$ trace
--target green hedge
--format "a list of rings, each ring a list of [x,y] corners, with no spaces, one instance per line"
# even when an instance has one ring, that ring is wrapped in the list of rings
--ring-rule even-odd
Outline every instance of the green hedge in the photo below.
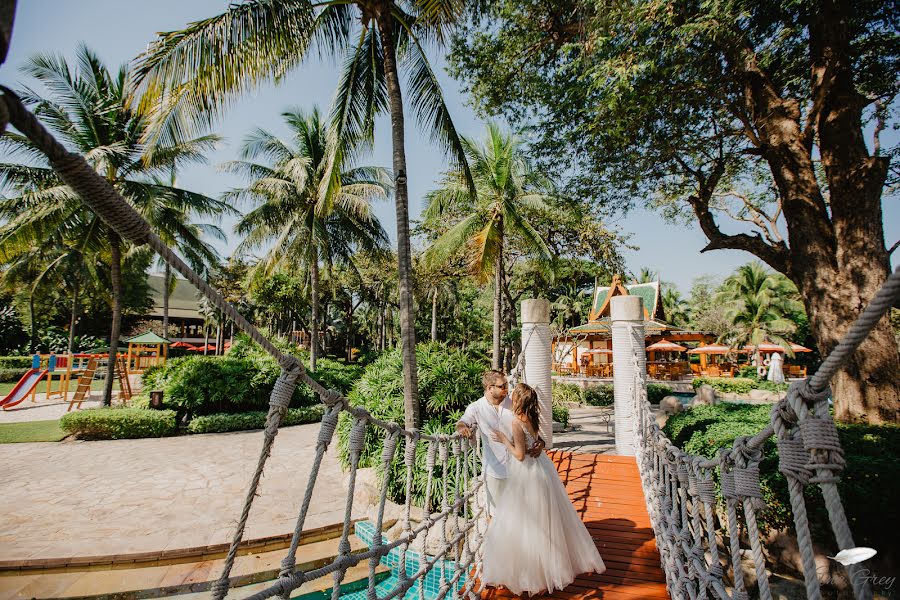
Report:
[[[60,420],[60,428],[83,439],[122,439],[172,436],[176,431],[176,412],[171,410],[146,410],[134,408],[94,408],[66,414]]]
[[[29,370],[29,368],[0,368],[0,383],[18,382]]]
[[[854,537],[856,545],[888,549],[896,547],[895,532],[900,529],[900,511],[895,510],[900,501],[900,463],[895,459],[900,453],[900,427],[838,424],[838,431],[847,464],[841,475],[838,487]],[[769,421],[769,406],[720,404],[713,406],[699,406],[670,417],[664,429],[672,441],[687,452],[712,458],[719,447],[731,447],[737,436],[757,434]],[[761,466],[761,486],[767,507],[758,517],[763,530],[793,528],[786,478],[778,472],[778,455],[774,439],[770,438],[763,446],[763,460]],[[815,538],[822,540],[833,540],[824,503],[818,486],[810,485],[805,490],[810,524]]]
[[[709,385],[718,391],[725,393],[730,393],[745,394],[754,389],[760,389],[770,391],[786,391],[789,385],[785,383],[777,383],[759,379],[739,377],[731,378],[721,378],[699,377],[693,379],[692,385],[695,390],[702,385]]]
[[[611,384],[601,384],[586,388],[584,391],[585,402],[593,406],[611,406],[614,402],[614,386]],[[672,387],[662,384],[648,384],[647,389],[649,403],[657,404],[666,396],[672,394]]]
[[[559,405],[554,403],[552,407],[552,417],[553,421],[561,423],[564,426],[568,426],[569,418],[569,408],[565,406]]]
[[[658,404],[664,397],[669,395],[673,392],[670,386],[663,384],[651,384],[653,383],[647,385],[647,389],[648,401],[652,404]]]
[[[593,386],[587,387],[584,391],[585,402],[590,405],[595,406],[611,406],[614,402],[614,389],[612,384],[601,384]]]
[[[234,413],[267,409],[271,391],[282,370],[273,358],[261,353],[244,350],[234,356],[230,354],[223,357],[205,356],[194,356],[171,359],[164,366],[147,369],[143,375],[143,390],[163,390],[164,405],[190,417],[224,413]],[[317,371],[310,376],[327,388],[348,393],[351,382],[359,377],[360,368],[355,365],[346,365],[330,359],[322,359],[317,362]],[[290,407],[299,408],[311,406],[321,401],[311,388],[300,382],[294,392]]]
[[[552,387],[553,402],[556,404],[568,403],[581,404],[585,401],[584,391],[582,387],[576,384],[553,382]]]
[[[187,426],[187,432],[192,434],[207,433],[214,433],[260,429],[264,428],[267,415],[267,411],[252,411],[236,414],[224,413],[194,417]],[[282,420],[281,426],[292,426],[320,421],[324,413],[324,405],[317,405],[312,407],[297,409],[289,409]]]
[[[32,362],[32,356],[0,356],[0,369],[30,369]]]

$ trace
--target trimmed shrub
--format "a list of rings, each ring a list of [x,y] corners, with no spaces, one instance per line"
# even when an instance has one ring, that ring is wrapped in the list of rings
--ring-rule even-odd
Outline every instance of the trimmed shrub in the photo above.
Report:
[[[274,359],[245,345],[242,351],[222,357],[206,356],[192,356],[168,360],[165,366],[147,369],[143,376],[144,390],[164,390],[164,405],[190,417],[214,414],[267,410],[270,394],[281,371]],[[345,365],[332,359],[320,359],[317,363],[317,371],[310,376],[325,387],[347,393],[352,382],[360,376],[361,368],[355,365]],[[311,406],[321,401],[311,388],[300,382],[294,392],[290,407],[299,408]]]
[[[584,390],[584,394],[585,402],[592,406],[611,406],[614,402],[614,389],[612,384],[599,384],[601,385],[590,386]]]
[[[32,356],[0,356],[0,369],[30,369],[32,362]]]
[[[565,403],[569,403],[581,405],[585,399],[583,389],[578,384],[552,382],[552,386],[553,404],[562,406]]]
[[[171,410],[145,410],[133,408],[94,408],[66,414],[60,420],[60,427],[65,431],[83,439],[126,439],[170,436],[176,432],[176,412]]]
[[[648,401],[652,404],[657,404],[666,396],[672,394],[672,389],[670,386],[663,384],[654,384],[650,383],[647,386]]]
[[[133,408],[145,410],[150,410],[150,400],[149,396],[139,394],[133,396],[128,400],[127,405],[129,408]]]
[[[697,377],[692,382],[693,389],[696,389],[705,384],[709,385],[718,391],[725,393],[747,394],[754,389],[758,389],[770,391],[786,391],[789,385],[785,383],[780,384],[766,380],[761,380],[754,378],[739,377],[731,378],[719,378]]]
[[[553,421],[561,423],[564,426],[568,426],[569,418],[569,408],[565,406],[559,405],[554,403],[552,407],[552,417]]]
[[[466,406],[483,395],[481,376],[490,365],[481,354],[449,347],[443,343],[430,342],[417,345],[417,358],[420,410],[422,417],[422,431],[426,433],[451,433]],[[384,353],[367,367],[348,396],[352,404],[364,408],[377,418],[403,424],[404,418],[402,359],[400,349],[394,349]],[[360,467],[379,466],[383,443],[383,431],[370,426],[366,432],[366,443],[360,459]],[[421,506],[424,502],[427,477],[424,444],[420,444],[417,455],[412,492],[414,504]],[[401,504],[405,499],[405,466],[402,460],[395,460],[388,486],[389,497]],[[349,465],[348,446],[351,418],[343,411],[338,426],[340,459],[345,466]],[[433,475],[432,499],[440,498],[438,487],[441,480],[441,466],[436,466]],[[451,457],[448,472],[452,478],[455,473],[455,463]]]
[[[725,393],[730,393],[745,394],[755,388],[755,380],[748,378],[724,378],[702,377],[695,377],[692,382],[692,387],[696,390],[702,385],[708,385],[718,391]]]
[[[28,368],[0,368],[0,383],[18,382],[28,371]]]
[[[226,432],[261,429],[265,427],[267,411],[250,411],[236,414],[227,413],[199,416],[191,420],[187,427],[187,432],[193,434]],[[307,408],[289,409],[280,423],[282,427],[316,422],[320,421],[324,413],[324,405],[318,405]]]

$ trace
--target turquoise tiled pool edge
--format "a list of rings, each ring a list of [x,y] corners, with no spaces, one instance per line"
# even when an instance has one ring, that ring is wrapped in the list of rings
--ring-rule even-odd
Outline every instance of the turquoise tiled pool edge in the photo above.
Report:
[[[440,588],[442,562],[448,582],[455,573],[456,562],[451,560],[444,560],[436,563],[433,569],[411,587],[404,595],[404,600],[416,600],[419,596],[419,586],[424,584],[424,597],[428,600],[433,600],[438,596]],[[399,584],[400,548],[395,548],[382,558],[379,563],[390,569],[390,576],[376,585],[376,593],[381,598]],[[374,540],[375,526],[371,521],[360,521],[355,524],[355,535],[370,548]],[[406,550],[406,575],[411,578],[419,569],[422,558],[422,553],[412,550]],[[341,594],[343,600],[367,600],[367,589]],[[461,589],[465,583],[466,577],[464,573],[456,584],[457,589]],[[382,536],[383,542],[388,541]]]

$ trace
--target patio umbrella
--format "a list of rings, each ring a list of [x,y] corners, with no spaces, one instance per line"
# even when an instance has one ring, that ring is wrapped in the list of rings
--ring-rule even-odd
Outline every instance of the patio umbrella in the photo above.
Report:
[[[688,354],[719,354],[724,355],[729,353],[733,350],[727,346],[712,344],[711,345],[701,346],[687,351]]]
[[[687,348],[664,339],[663,339],[646,347],[646,351],[661,352],[679,352],[687,350]]]
[[[196,347],[189,343],[178,341],[170,345],[170,348],[183,348],[189,350],[195,350]]]
[[[761,353],[781,353],[785,352],[785,348],[780,345],[768,341],[762,343],[757,346],[753,346],[751,345],[745,346],[744,351],[752,353],[757,350]],[[803,346],[793,343],[789,343],[790,349],[793,353],[802,352],[811,352],[811,350]]]
[[[193,347],[188,349],[188,350],[200,352],[207,351],[214,351],[216,350],[216,346],[212,344],[209,344],[205,346]]]

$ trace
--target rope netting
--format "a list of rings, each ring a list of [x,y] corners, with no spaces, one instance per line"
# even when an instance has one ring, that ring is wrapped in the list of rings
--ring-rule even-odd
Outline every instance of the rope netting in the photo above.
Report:
[[[846,466],[836,426],[829,413],[830,380],[880,320],[900,298],[900,268],[889,276],[888,280],[813,376],[791,384],[786,397],[772,406],[770,424],[756,435],[738,437],[731,448],[720,448],[713,460],[687,453],[674,446],[657,423],[647,398],[645,374],[637,367],[633,386],[636,456],[648,511],[657,541],[670,595],[677,600],[701,600],[711,597],[740,600],[749,598],[742,571],[738,515],[742,510],[757,580],[758,597],[764,600],[772,599],[757,520],[757,511],[765,506],[760,485],[760,466],[763,442],[775,435],[779,459],[778,469],[787,479],[792,515],[801,557],[807,598],[818,600],[821,596],[803,489],[810,484],[819,485],[839,551],[855,547],[837,487],[840,471]],[[848,565],[848,575],[856,599],[872,599],[872,590],[860,564]],[[717,497],[714,473],[717,469],[726,518],[722,547],[718,542],[721,525],[717,525],[716,510]],[[643,326],[625,323],[631,330],[631,345],[636,366],[644,345]],[[731,594],[725,585],[726,567],[731,566]]]
[[[50,166],[81,198],[84,203],[122,237],[136,245],[148,245],[174,269],[194,285],[213,304],[280,364],[281,371],[270,397],[262,447],[220,578],[212,585],[213,597],[220,600],[226,596],[231,582],[230,576],[267,460],[297,384],[301,382],[310,387],[326,406],[311,470],[288,551],[282,562],[279,580],[249,598],[256,600],[278,596],[286,598],[304,583],[333,574],[332,599],[337,600],[346,571],[364,561],[369,561],[367,600],[388,600],[405,595],[418,581],[418,600],[425,600],[424,576],[438,568],[440,585],[434,600],[477,596],[473,589],[480,574],[482,537],[486,526],[486,500],[479,464],[480,436],[476,435],[471,440],[457,435],[429,435],[375,418],[363,408],[353,406],[340,392],[326,389],[308,375],[299,359],[281,351],[164,243],[135,209],[80,156],[67,151],[7,87],[0,86],[0,133],[11,123],[47,156]],[[347,412],[352,420],[349,442],[350,472],[343,527],[335,560],[309,572],[296,569],[296,554],[303,537],[303,529],[320,466],[335,433],[340,413]],[[374,538],[367,551],[351,552],[350,539],[356,475],[368,428],[376,428],[384,438],[381,460],[382,483]],[[382,537],[388,482],[401,438],[405,441],[402,459],[406,469],[406,495],[402,520],[403,532],[396,541],[387,541]],[[425,445],[427,477],[424,517],[415,528],[410,514],[417,447]],[[399,582],[390,589],[376,593],[376,570],[382,558],[397,548],[399,552]],[[424,539],[434,527],[440,532],[439,549],[426,555]],[[440,488],[440,512],[431,516],[432,487]],[[409,548],[421,538],[423,551],[416,554],[416,568],[408,574],[412,561]],[[434,487],[432,481],[437,459],[442,467],[443,482]],[[455,474],[451,488],[448,470],[452,454]]]

